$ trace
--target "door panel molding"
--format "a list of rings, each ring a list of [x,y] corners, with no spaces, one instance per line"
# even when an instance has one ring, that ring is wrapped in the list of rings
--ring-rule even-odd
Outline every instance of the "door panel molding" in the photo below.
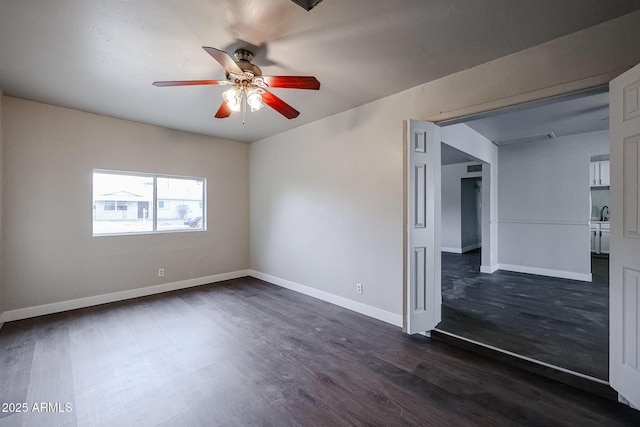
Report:
[[[623,145],[623,226],[624,237],[631,238],[640,239],[640,199],[639,195],[640,179],[639,173],[640,169],[640,134],[625,138]]]
[[[413,177],[414,175],[414,190],[413,194],[414,200],[414,221],[413,228],[426,228],[426,210],[427,206],[426,197],[426,188],[427,184],[426,169],[426,164],[420,163],[418,164],[414,164]]]
[[[640,116],[640,80],[638,80],[625,87],[623,91],[623,121],[627,121]]]
[[[425,290],[426,286],[426,256],[427,252],[426,247],[415,247],[413,254],[413,277],[411,281],[414,297],[414,302],[413,311],[424,311],[426,308],[426,294]]]
[[[622,361],[623,365],[627,365],[634,370],[638,370],[640,366],[639,360],[640,350],[640,329],[639,320],[637,314],[637,307],[639,303],[640,295],[640,271],[628,268],[624,268],[623,279],[623,295],[622,326],[624,339],[622,355],[623,355]]]

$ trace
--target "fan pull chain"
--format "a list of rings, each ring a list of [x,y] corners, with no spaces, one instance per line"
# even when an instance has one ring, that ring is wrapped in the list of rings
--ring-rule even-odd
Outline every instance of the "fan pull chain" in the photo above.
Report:
[[[242,120],[242,124],[245,125],[245,119],[246,103],[244,98],[244,91],[241,98]]]

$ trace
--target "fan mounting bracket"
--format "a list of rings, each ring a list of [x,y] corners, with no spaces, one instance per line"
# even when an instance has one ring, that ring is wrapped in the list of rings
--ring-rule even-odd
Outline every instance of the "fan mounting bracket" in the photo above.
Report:
[[[251,81],[254,77],[258,76],[262,76],[262,72],[260,68],[254,64],[250,62],[254,57],[253,53],[246,49],[240,48],[235,51],[234,55],[236,59],[236,63],[243,72],[245,76],[240,76],[240,79],[246,79]],[[234,79],[238,79],[238,76],[233,74],[229,73],[227,78],[233,77]]]
[[[250,62],[253,60],[254,56],[253,52],[243,48],[240,48],[235,50],[234,55],[236,59],[236,61],[245,61]]]

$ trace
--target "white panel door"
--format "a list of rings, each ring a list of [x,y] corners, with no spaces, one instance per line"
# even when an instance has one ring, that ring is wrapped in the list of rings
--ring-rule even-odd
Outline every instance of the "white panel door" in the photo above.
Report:
[[[610,277],[610,382],[612,387],[636,408],[640,408],[640,64],[612,81],[610,85],[610,133],[611,141],[610,164],[611,176],[610,199],[611,204]]]
[[[440,253],[441,237],[441,144],[438,127],[432,123],[410,120],[405,123],[405,249],[404,254],[405,282],[404,331],[410,334],[424,333],[433,329],[441,320],[441,257]]]

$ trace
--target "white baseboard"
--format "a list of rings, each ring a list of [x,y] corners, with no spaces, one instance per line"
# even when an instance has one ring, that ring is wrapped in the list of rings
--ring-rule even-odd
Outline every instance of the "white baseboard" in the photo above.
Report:
[[[478,244],[469,245],[462,248],[452,247],[441,247],[441,252],[454,253],[460,254],[463,253],[480,248],[482,247],[481,243],[476,243]]]
[[[0,322],[6,322],[18,320],[92,306],[102,304],[119,301],[197,286],[248,276],[250,275],[249,270],[238,271],[191,279],[175,282],[122,291],[65,301],[6,311],[0,315]]]
[[[475,244],[469,245],[462,248],[462,253],[464,253],[473,250],[478,249],[482,247],[481,243],[477,243]]]
[[[445,247],[441,247],[441,252],[454,253],[456,253],[460,254],[464,252],[463,251],[461,248]]]
[[[499,264],[499,269],[508,271],[532,274],[552,277],[591,282],[592,280],[592,273],[580,273],[568,271],[548,269],[535,267],[506,264]]]
[[[270,275],[251,270],[238,271],[152,286],[59,302],[11,310],[0,313],[0,329],[4,322],[14,321],[38,316],[56,313],[108,303],[146,296],[213,283],[247,276],[251,276],[300,293],[313,297],[397,326],[402,328],[402,316],[355,301]]]
[[[499,270],[499,265],[494,265],[492,266],[481,266],[480,268],[480,272],[483,273],[491,274],[498,270]]]
[[[277,277],[253,270],[249,270],[249,275],[251,276],[294,291],[325,301],[345,308],[402,328],[403,320],[402,315],[395,314],[378,308],[342,297],[323,291]]]

